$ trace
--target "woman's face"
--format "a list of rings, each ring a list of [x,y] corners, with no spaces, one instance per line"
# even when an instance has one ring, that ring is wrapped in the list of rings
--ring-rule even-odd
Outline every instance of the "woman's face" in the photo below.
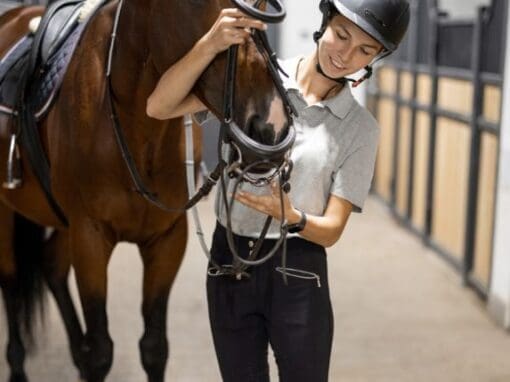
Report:
[[[330,22],[324,34],[319,43],[319,62],[323,71],[330,77],[335,78],[339,78],[353,74],[368,65],[382,50],[382,45],[377,41],[345,17],[341,15],[336,15]]]

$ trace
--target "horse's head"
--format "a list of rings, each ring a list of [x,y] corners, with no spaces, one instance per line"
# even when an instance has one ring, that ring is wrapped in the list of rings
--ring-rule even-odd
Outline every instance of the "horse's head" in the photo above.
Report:
[[[232,84],[233,93],[232,102],[232,121],[236,124],[234,131],[243,131],[234,138],[244,140],[244,143],[259,145],[263,154],[265,147],[272,147],[281,152],[289,149],[288,145],[290,128],[290,117],[286,109],[283,95],[269,69],[269,62],[252,38],[246,43],[238,47],[237,58],[234,64],[235,79]],[[169,41],[165,47],[151,49],[153,53],[159,52],[160,57],[154,57],[155,64],[162,66],[157,70],[162,71],[187,51],[211,27],[223,8],[233,7],[232,0],[217,0],[213,1],[199,0],[172,0],[172,14],[168,9],[163,12],[164,16],[161,20],[171,32],[168,36],[154,38],[155,43],[159,40]],[[192,91],[223,121],[225,108],[225,93],[230,92],[227,80],[228,52],[220,53],[199,79]],[[164,0],[156,0],[155,3],[163,5]]]

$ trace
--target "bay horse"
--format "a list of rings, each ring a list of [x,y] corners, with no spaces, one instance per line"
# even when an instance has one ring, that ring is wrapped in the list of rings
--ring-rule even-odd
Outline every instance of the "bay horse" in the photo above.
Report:
[[[74,361],[84,379],[90,382],[105,380],[113,361],[113,343],[109,333],[106,308],[107,268],[114,246],[122,240],[138,245],[144,266],[142,311],[145,331],[139,342],[142,364],[150,381],[163,381],[169,351],[166,329],[167,306],[170,290],[182,260],[187,240],[187,219],[184,211],[165,212],[150,204],[135,192],[112,128],[110,96],[134,160],[143,179],[165,204],[176,207],[183,206],[187,199],[185,175],[185,144],[182,118],[159,122],[146,116],[146,101],[164,72],[190,49],[211,26],[223,8],[232,7],[230,0],[125,0],[119,20],[111,74],[111,94],[109,94],[105,71],[118,1],[112,1],[98,11],[87,27],[76,49],[58,96],[48,115],[39,126],[44,148],[51,166],[51,189],[69,223],[67,227],[54,214],[29,166],[25,162],[23,186],[16,191],[1,189],[0,226],[0,279],[9,321],[8,357],[12,372],[11,381],[27,380],[23,369],[24,348],[20,336],[18,303],[12,303],[20,264],[30,257],[37,259],[59,306],[66,328]],[[288,132],[289,118],[263,56],[258,51],[252,40],[237,50],[234,121],[263,145],[278,144]],[[221,117],[227,54],[219,54],[204,73],[192,90],[214,114]],[[39,7],[17,8],[0,17],[0,57],[27,31],[28,20],[42,12]],[[67,277],[71,264],[75,271],[86,329],[82,331],[67,288]],[[54,227],[55,231],[46,244],[27,249],[15,241],[18,227],[30,230],[35,238],[32,244],[40,244],[42,226]],[[0,163],[6,163],[8,123],[3,119],[0,124]],[[5,178],[5,166],[0,166],[0,179]],[[284,126],[272,125],[276,117]],[[195,125],[195,137],[200,133]]]

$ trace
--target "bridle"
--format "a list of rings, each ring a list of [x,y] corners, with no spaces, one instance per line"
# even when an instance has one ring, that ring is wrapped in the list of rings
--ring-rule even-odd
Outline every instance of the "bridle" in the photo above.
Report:
[[[233,117],[238,46],[231,46],[228,50],[224,90],[223,115],[218,142],[218,164],[198,191],[180,208],[169,207],[159,200],[156,194],[148,190],[144,184],[129,149],[115,109],[111,79],[112,60],[120,15],[124,0],[120,0],[116,13],[108,58],[107,79],[112,121],[117,142],[137,192],[151,203],[167,212],[182,212],[195,206],[197,202],[207,195],[216,184],[221,181],[222,195],[227,217],[227,240],[234,258],[233,265],[221,265],[216,263],[208,251],[206,251],[211,265],[209,275],[235,275],[239,280],[243,275],[250,276],[246,271],[248,266],[261,264],[271,258],[283,244],[282,269],[285,269],[286,257],[286,238],[288,231],[283,209],[283,193],[290,191],[289,179],[292,168],[289,152],[294,142],[296,134],[291,122],[298,113],[289,98],[281,80],[280,72],[287,76],[278,63],[276,55],[270,46],[265,31],[252,30],[251,36],[259,53],[263,56],[272,79],[284,105],[286,116],[289,123],[289,131],[283,141],[275,145],[264,145],[248,137],[234,121]],[[272,221],[269,215],[266,220],[260,236],[247,259],[243,259],[235,247],[231,223],[232,212],[234,205],[235,194],[241,183],[247,182],[255,186],[266,186],[272,183],[277,177],[279,182],[281,212],[280,237],[268,254],[258,258],[261,248]],[[244,13],[267,23],[281,22],[286,14],[281,0],[257,0],[253,6],[241,0],[230,0]],[[228,200],[225,173],[234,180],[234,191],[230,200]],[[222,144],[230,145],[234,154],[226,161],[222,156]],[[264,1],[272,5],[276,11],[272,13],[262,11],[258,8]],[[267,173],[259,175],[261,168]],[[250,163],[246,164],[245,158],[250,158]]]

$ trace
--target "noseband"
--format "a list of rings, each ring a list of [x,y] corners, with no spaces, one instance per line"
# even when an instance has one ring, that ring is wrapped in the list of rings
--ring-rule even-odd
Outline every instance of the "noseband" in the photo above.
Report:
[[[239,45],[233,45],[228,49],[224,90],[223,119],[220,133],[220,137],[226,143],[232,145],[237,156],[238,169],[244,167],[247,163],[254,164],[248,172],[257,172],[256,170],[261,168],[265,170],[272,167],[276,164],[280,167],[293,144],[296,136],[294,127],[290,124],[289,130],[283,141],[275,145],[264,145],[252,139],[242,131],[233,120],[233,116],[235,93],[236,70]],[[294,106],[291,102],[281,80],[280,72],[287,76],[279,64],[276,55],[270,46],[265,32],[252,28],[251,36],[258,51],[263,57],[274,84],[283,103],[287,121],[291,121],[298,114]],[[258,9],[263,0],[256,1],[254,5],[250,6],[242,0],[231,0],[239,9],[251,17],[270,23],[281,22],[285,16],[285,11],[280,0],[266,0],[277,10],[276,14],[264,12]],[[251,181],[250,177],[244,180]],[[237,170],[237,175],[241,174]]]

